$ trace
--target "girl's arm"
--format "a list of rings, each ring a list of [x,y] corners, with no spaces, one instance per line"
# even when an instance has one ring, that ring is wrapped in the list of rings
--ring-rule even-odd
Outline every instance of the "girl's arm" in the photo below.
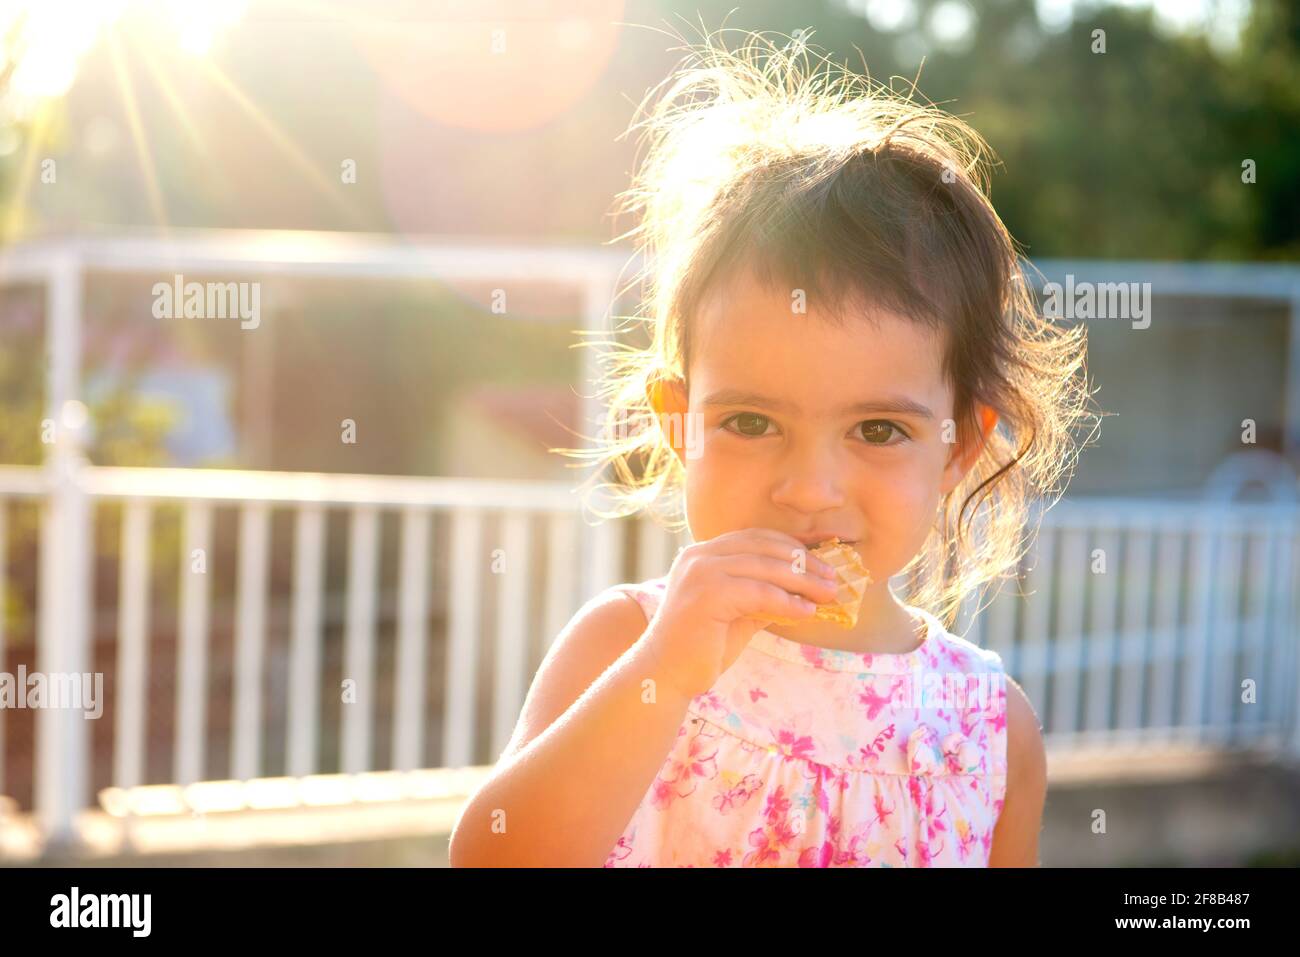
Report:
[[[530,689],[516,731],[488,780],[472,796],[454,827],[449,853],[451,866],[501,866],[602,867],[673,746],[690,699],[659,676],[651,646],[638,638],[646,631],[645,615],[632,597],[611,588],[583,607],[552,645]],[[654,680],[652,695],[646,679]]]
[[[995,827],[989,863],[989,867],[1034,867],[1040,865],[1038,845],[1047,786],[1046,755],[1038,719],[1028,699],[1020,687],[1007,676],[1007,787],[1003,807]]]

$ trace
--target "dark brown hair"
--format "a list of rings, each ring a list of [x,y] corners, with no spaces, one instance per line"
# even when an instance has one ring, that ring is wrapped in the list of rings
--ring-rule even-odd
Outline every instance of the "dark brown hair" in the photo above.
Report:
[[[781,47],[757,34],[733,53],[708,41],[690,50],[639,123],[649,148],[623,198],[642,257],[640,322],[648,325],[651,345],[641,349],[616,341],[600,387],[608,412],[596,449],[553,450],[595,460],[614,473],[597,486],[619,504],[604,518],[646,510],[677,527],[683,522],[682,464],[665,439],[646,397],[646,385],[657,376],[688,380],[692,321],[706,292],[745,267],[772,289],[801,289],[830,321],[869,320],[871,305],[882,305],[943,335],[945,374],[954,391],[957,442],[979,437],[977,406],[990,406],[1001,418],[967,477],[942,501],[931,536],[907,568],[909,602],[928,609],[951,627],[964,595],[1015,567],[1028,544],[1026,523],[1030,498],[1058,493],[1078,454],[1077,430],[1088,415],[1085,327],[1061,328],[1039,314],[1023,273],[1016,245],[987,198],[989,148],[964,121],[931,105],[918,103],[809,51],[802,39]]]

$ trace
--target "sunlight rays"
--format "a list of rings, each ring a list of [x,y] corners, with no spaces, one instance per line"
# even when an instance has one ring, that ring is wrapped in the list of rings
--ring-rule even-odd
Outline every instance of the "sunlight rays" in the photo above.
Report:
[[[0,85],[10,120],[26,123],[25,147],[7,196],[8,207],[0,221],[4,241],[11,242],[33,226],[32,192],[50,131],[83,58],[98,48],[105,51],[154,225],[166,232],[172,227],[148,131],[150,117],[141,102],[145,93],[157,91],[168,106],[166,116],[175,121],[213,176],[221,175],[211,165],[211,154],[169,77],[184,69],[203,79],[232,103],[272,148],[292,165],[312,191],[352,222],[360,220],[357,210],[341,196],[337,183],[224,71],[208,57],[219,35],[232,28],[246,11],[247,3],[225,4],[217,11],[180,0],[29,0],[0,3],[0,34],[9,37],[0,75],[9,81]],[[144,66],[145,75],[131,76],[136,62]]]

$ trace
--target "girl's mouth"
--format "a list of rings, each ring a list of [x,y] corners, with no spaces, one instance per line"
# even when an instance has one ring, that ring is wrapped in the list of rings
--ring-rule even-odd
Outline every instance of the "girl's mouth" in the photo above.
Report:
[[[829,541],[836,538],[840,543],[853,547],[858,544],[858,540],[846,538],[832,534],[814,536],[804,536],[799,538],[801,542],[810,549]]]

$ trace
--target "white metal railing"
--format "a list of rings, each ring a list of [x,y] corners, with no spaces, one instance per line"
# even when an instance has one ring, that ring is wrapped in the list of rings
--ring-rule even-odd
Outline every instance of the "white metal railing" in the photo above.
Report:
[[[113,779],[120,783],[143,780],[149,633],[150,528],[164,503],[182,509],[183,549],[211,543],[215,509],[238,510],[232,769],[241,774],[259,767],[266,743],[261,686],[270,608],[263,586],[279,543],[268,537],[268,515],[289,509],[294,517],[285,743],[288,774],[304,775],[314,767],[318,738],[322,639],[327,613],[323,565],[329,511],[345,511],[350,522],[344,632],[345,669],[361,683],[373,679],[381,515],[401,513],[396,619],[398,676],[392,747],[394,765],[407,768],[421,756],[424,687],[419,683],[432,599],[445,598],[447,657],[443,760],[451,765],[476,758],[479,654],[495,651],[490,720],[494,752],[505,746],[536,652],[525,641],[536,617],[524,613],[524,576],[504,576],[495,595],[495,635],[482,641],[490,580],[479,557],[489,543],[511,555],[530,545],[534,518],[544,520],[545,589],[539,627],[544,640],[554,637],[580,599],[621,578],[666,570],[676,542],[661,534],[638,534],[633,572],[621,559],[629,522],[587,527],[567,489],[520,483],[257,473],[86,468],[76,432],[63,418],[80,394],[83,286],[88,274],[216,272],[224,275],[557,282],[578,291],[585,330],[607,332],[621,277],[641,265],[624,250],[554,246],[447,243],[433,239],[292,231],[172,230],[167,233],[53,237],[0,249],[0,284],[35,281],[46,287],[47,418],[60,423],[44,469],[0,468],[0,544],[5,542],[6,499],[35,498],[42,506],[38,662],[43,671],[87,672],[92,611],[90,565],[94,504],[108,499],[123,502]],[[1251,512],[1227,503],[1161,506],[1105,500],[1089,505],[1072,499],[1047,514],[1022,601],[1005,592],[973,624],[1029,689],[1055,747],[1127,736],[1156,741],[1184,735],[1236,742],[1290,734],[1288,747],[1299,754],[1295,635],[1296,522],[1293,511]],[[1300,282],[1290,266],[1038,261],[1044,275],[1152,280],[1159,294],[1259,298],[1291,303],[1284,448],[1300,448]],[[208,577],[190,575],[179,588],[175,776],[189,781],[202,772],[212,608]],[[85,720],[45,709],[38,715],[35,802],[47,844],[73,837],[72,817],[88,801],[90,756]],[[364,707],[344,710],[341,755],[344,770],[369,767],[374,716]],[[1224,697],[1224,670],[1262,674],[1257,706],[1241,707]],[[450,522],[445,576],[430,564],[432,519]],[[1085,546],[1110,555],[1107,574],[1093,574]],[[599,398],[584,395],[583,424],[600,421]],[[587,350],[580,379],[595,382],[599,356]],[[500,543],[486,541],[488,520],[500,522]],[[1245,556],[1245,574],[1233,574],[1235,549]],[[7,745],[0,711],[0,755]],[[0,661],[5,641],[0,615]]]
[[[1265,504],[1194,500],[1172,501],[1095,498],[1062,500],[1043,516],[1040,533],[1026,560],[1023,586],[1009,583],[973,622],[974,599],[966,604],[958,626],[969,639],[999,652],[1038,710],[1049,747],[1137,743],[1257,744],[1300,751],[1300,685],[1297,654],[1300,632],[1296,596],[1300,566],[1300,513],[1294,503]],[[1254,702],[1243,703],[1244,681],[1253,684]]]
[[[266,511],[291,502],[298,515],[290,697],[294,703],[287,746],[291,769],[310,766],[316,723],[303,717],[317,700],[311,676],[319,666],[320,574],[310,547],[321,540],[325,500],[350,510],[355,548],[348,595],[347,657],[364,680],[374,645],[375,595],[371,562],[379,512],[401,506],[410,566],[404,564],[401,665],[415,667],[422,649],[413,629],[422,617],[421,541],[431,511],[458,510],[452,531],[458,554],[476,546],[485,513],[553,510],[522,485],[433,483],[332,476],[324,489],[320,477],[187,473],[184,489],[163,473],[84,469],[78,427],[84,286],[89,274],[170,274],[190,271],[258,276],[328,277],[377,282],[413,279],[561,284],[578,293],[584,330],[608,333],[629,262],[627,250],[556,245],[448,242],[443,239],[350,233],[170,229],[164,232],[58,236],[22,242],[0,249],[0,284],[39,282],[46,292],[46,417],[57,425],[42,473],[3,468],[2,495],[42,495],[39,661],[46,672],[85,673],[88,659],[91,502],[104,498],[128,498],[125,521],[134,531],[148,531],[153,501],[183,499],[186,542],[209,541],[214,503],[243,501],[237,635],[237,719],[233,760],[239,770],[257,766],[260,748],[256,720],[262,702],[257,681],[267,609],[258,581],[266,559]],[[48,845],[78,840],[71,823],[87,792],[88,736],[83,723],[60,711],[45,710],[38,717],[35,804]],[[182,584],[175,756],[177,777],[192,778],[201,770],[209,593],[204,578]],[[120,662],[132,690],[140,694],[149,609],[139,590],[149,562],[147,535],[123,548],[125,594],[119,608]],[[556,557],[569,559],[579,538],[584,545],[583,587],[604,583],[617,533],[555,528]],[[476,668],[477,606],[452,602],[452,672],[461,680]],[[447,754],[460,760],[469,753],[473,698],[456,685],[446,733]],[[363,709],[350,709],[345,719],[344,762],[349,768],[368,765],[370,720]],[[405,763],[417,756],[419,739],[408,720],[420,705],[415,681],[405,670],[399,691],[405,728],[393,751]],[[122,780],[139,780],[142,757],[128,746],[115,752],[114,773]],[[576,578],[558,580],[548,596],[546,625],[552,627]],[[144,717],[139,694],[116,717],[135,739]],[[583,353],[582,380],[595,382],[600,356],[592,348]],[[581,422],[600,421],[600,398],[584,395]],[[452,588],[476,584],[477,569],[456,568]],[[524,679],[505,674],[498,683],[502,697],[511,698]],[[518,614],[507,608],[501,628],[518,631]],[[518,544],[521,522],[507,519]]]
[[[0,505],[20,496],[45,501],[41,616],[60,607],[63,633],[43,632],[41,669],[85,671],[86,653],[74,630],[90,621],[91,583],[69,572],[87,566],[95,502],[118,501],[123,507],[117,625],[112,784],[125,789],[145,783],[151,531],[157,510],[176,506],[181,514],[173,784],[188,785],[202,780],[207,734],[211,576],[195,562],[212,554],[215,510],[237,511],[231,776],[243,780],[262,776],[268,733],[261,692],[266,675],[267,585],[272,549],[290,544],[269,537],[272,510],[293,513],[285,748],[287,776],[316,775],[320,720],[326,514],[332,510],[348,514],[343,674],[355,683],[356,705],[341,708],[340,772],[378,771],[373,754],[378,573],[382,514],[399,514],[392,770],[416,770],[425,751],[425,660],[431,644],[431,595],[446,613],[446,661],[441,753],[446,768],[490,762],[508,740],[539,656],[581,603],[609,584],[662,575],[685,540],[638,519],[637,546],[629,563],[621,560],[630,523],[585,524],[575,492],[561,484],[346,475],[80,467],[75,480],[86,501],[73,517],[87,527],[64,530],[63,551],[53,536],[61,520],[49,506],[51,472],[0,467]],[[956,631],[998,652],[1034,702],[1054,750],[1091,744],[1187,742],[1297,748],[1296,581],[1300,535],[1295,505],[1066,499],[1045,514],[1021,590],[1012,583],[971,623],[972,598]],[[85,721],[38,717],[58,732],[37,745],[36,777],[51,773],[48,762],[81,762],[58,776],[82,789],[48,815],[89,803]],[[480,656],[492,652],[489,752],[477,746]],[[445,569],[436,568],[431,529],[434,519],[448,523]],[[1255,681],[1257,704],[1240,704],[1244,679]],[[494,612],[495,630],[482,633],[488,608]],[[533,593],[542,595],[540,609],[528,608]],[[545,566],[531,562],[536,543]],[[535,519],[545,540],[534,543]],[[486,538],[489,518],[499,535]],[[69,541],[84,554],[66,554]]]
[[[315,774],[320,715],[323,575],[326,509],[349,513],[343,674],[352,684],[356,705],[341,708],[340,771],[355,774],[373,770],[374,689],[380,514],[389,510],[401,513],[395,701],[391,751],[395,770],[415,770],[423,765],[425,718],[424,658],[429,641],[430,531],[432,517],[441,514],[450,525],[446,575],[438,584],[447,613],[445,703],[441,748],[444,766],[466,766],[484,757],[475,748],[486,577],[485,545],[492,544],[498,572],[490,739],[492,753],[499,753],[508,741],[530,678],[530,649],[555,637],[585,597],[621,579],[622,524],[586,525],[573,490],[561,484],[474,481],[372,476],[80,467],[76,472],[79,493],[90,501],[119,500],[123,506],[119,583],[113,785],[125,789],[144,784],[151,530],[156,509],[167,504],[182,510],[174,736],[174,784],[187,785],[202,780],[206,759],[213,510],[230,506],[238,511],[231,768],[233,777],[246,780],[262,775],[265,738],[261,689],[264,681],[270,510],[279,507],[294,512],[293,570],[286,735],[286,773],[297,778]],[[65,672],[87,671],[84,627],[92,590],[55,570],[57,517],[50,511],[42,522],[42,607],[79,607],[81,618],[62,632],[42,631],[40,666],[49,672],[56,657]],[[79,762],[63,776],[79,788],[79,797],[45,809],[51,821],[89,802],[84,765],[85,723],[51,712],[42,714],[36,777],[52,762]],[[50,474],[42,469],[0,468],[0,522],[7,498],[22,496],[53,500]],[[546,588],[537,622],[525,616],[529,585],[541,572],[529,566],[535,516],[545,522]],[[673,554],[673,536],[646,524],[638,554],[654,562]],[[485,541],[484,523],[495,516],[501,522],[501,541]],[[85,547],[94,512],[83,507],[79,542]],[[69,646],[65,654],[50,655],[53,643]],[[53,794],[37,786],[37,803]],[[87,564],[84,553],[67,567]]]

